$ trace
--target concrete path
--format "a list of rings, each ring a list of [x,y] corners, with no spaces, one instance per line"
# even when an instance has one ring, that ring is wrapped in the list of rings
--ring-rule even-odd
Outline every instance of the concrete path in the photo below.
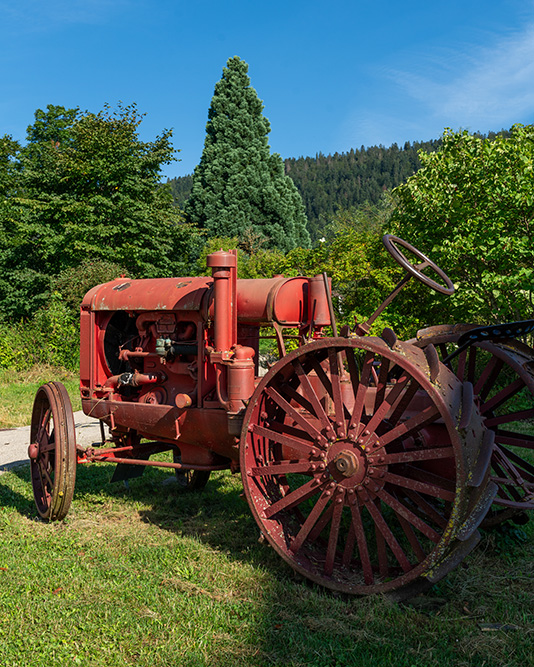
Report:
[[[0,430],[0,474],[4,471],[15,466],[23,464],[28,462],[28,446],[30,442],[29,438],[30,426],[20,428]],[[76,431],[76,443],[83,445],[89,445],[95,443],[100,444],[101,440],[100,427],[100,421],[85,415],[82,411],[74,412],[74,416]]]

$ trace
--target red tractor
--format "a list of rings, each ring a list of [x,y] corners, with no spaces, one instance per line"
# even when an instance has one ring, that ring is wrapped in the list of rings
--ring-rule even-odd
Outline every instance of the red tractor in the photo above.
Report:
[[[378,337],[366,335],[373,321],[413,275],[439,293],[452,294],[452,282],[432,261],[398,237],[386,236],[383,243],[408,274],[366,323],[337,332],[327,276],[238,280],[236,252],[216,252],[208,256],[209,277],[130,280],[123,277],[92,289],[81,304],[80,386],[83,411],[107,425],[112,436],[98,447],[81,448],[76,445],[73,415],[66,389],[56,382],[41,386],[34,403],[29,452],[36,505],[42,518],[55,521],[66,516],[73,497],[77,462],[112,462],[117,464],[113,481],[139,475],[147,465],[174,468],[188,489],[203,489],[212,471],[226,469],[241,473],[246,499],[265,539],[297,572],[330,589],[357,594],[383,592],[398,597],[412,595],[433,584],[455,567],[479,540],[478,525],[512,516],[518,520],[534,505],[534,468],[522,451],[534,448],[534,437],[523,434],[523,424],[534,417],[534,352],[513,338],[528,331],[529,323],[516,323],[508,333],[482,335],[479,327],[467,342],[465,329],[436,327],[422,332],[413,341],[403,342],[388,328]],[[267,337],[276,343],[279,358],[262,377],[259,364],[260,342]],[[525,391],[529,402],[523,410],[505,407]],[[173,459],[156,460],[158,454],[170,451]],[[423,273],[429,267],[441,283]]]

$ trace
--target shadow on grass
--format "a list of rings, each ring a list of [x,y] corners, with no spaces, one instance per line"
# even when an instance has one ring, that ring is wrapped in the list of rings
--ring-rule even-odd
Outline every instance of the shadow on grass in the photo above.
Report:
[[[219,638],[210,644],[211,658],[206,663],[193,651],[183,656],[182,665],[309,665],[318,667],[340,665],[394,665],[423,667],[484,664],[489,666],[529,664],[526,656],[532,653],[532,635],[518,631],[498,635],[481,631],[478,625],[482,620],[527,627],[513,601],[522,598],[529,608],[533,596],[525,589],[532,573],[527,556],[507,532],[505,540],[496,533],[474,557],[469,557],[470,571],[462,568],[440,583],[430,597],[439,598],[439,605],[411,608],[393,606],[380,597],[364,599],[338,595],[296,578],[287,564],[268,545],[258,543],[259,530],[243,497],[240,478],[227,472],[213,474],[203,491],[181,491],[175,484],[163,483],[173,478],[172,473],[156,469],[146,469],[143,477],[130,481],[128,489],[123,483],[110,483],[113,466],[97,465],[78,466],[73,510],[98,516],[100,512],[134,512],[144,521],[180,537],[193,538],[238,566],[223,571],[249,570],[228,583],[221,581],[216,559],[208,555],[204,567],[213,567],[212,578],[178,579],[173,596],[198,599],[200,606],[213,608],[224,619],[237,619],[239,634],[216,635],[217,622],[208,631]],[[32,497],[28,465],[11,471],[9,484],[0,475],[0,503],[31,519],[37,516]],[[494,551],[501,547],[505,553],[496,560]],[[518,660],[506,662],[506,655],[515,655]],[[504,605],[500,598],[511,601]]]
[[[141,520],[158,526],[165,530],[181,536],[192,537],[235,558],[264,566],[272,559],[265,557],[266,547],[258,544],[259,530],[241,493],[242,489],[239,476],[232,475],[227,471],[212,473],[206,487],[198,492],[180,488],[174,481],[174,474],[160,469],[147,468],[141,477],[125,482],[110,482],[115,466],[94,464],[90,465],[78,465],[76,473],[76,483],[72,509],[82,503],[90,512],[92,505],[97,516],[103,499],[133,501],[141,505],[137,511]],[[5,484],[0,475],[0,506],[13,508],[22,515],[31,518],[38,517],[33,500],[29,464],[11,468],[10,473],[19,480],[14,483]],[[272,560],[276,562],[280,559],[276,556]]]

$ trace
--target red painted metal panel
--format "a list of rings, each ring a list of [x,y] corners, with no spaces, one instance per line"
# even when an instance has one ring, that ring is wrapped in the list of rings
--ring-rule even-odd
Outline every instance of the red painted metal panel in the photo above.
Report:
[[[131,280],[123,278],[118,279],[100,286],[91,291],[86,297],[84,304],[88,302],[92,311],[116,311],[120,310],[137,312],[146,311],[200,311],[212,284],[212,279],[204,277],[192,277],[190,278],[172,278]]]

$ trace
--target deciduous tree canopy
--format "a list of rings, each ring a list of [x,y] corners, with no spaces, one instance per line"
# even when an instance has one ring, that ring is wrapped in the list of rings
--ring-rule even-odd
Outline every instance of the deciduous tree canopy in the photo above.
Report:
[[[5,315],[28,316],[47,300],[51,277],[86,260],[114,261],[136,276],[180,275],[188,262],[192,244],[198,237],[182,220],[179,211],[173,204],[169,188],[159,186],[160,168],[174,158],[170,131],[165,131],[152,142],[141,142],[136,131],[142,119],[135,106],[119,107],[115,113],[108,108],[97,114],[49,105],[46,111],[38,110],[35,115],[35,123],[28,128],[27,144],[21,149],[4,139],[3,147],[11,154],[11,161],[0,154],[0,187],[3,172],[16,159],[17,174],[4,205],[0,243],[0,300]]]
[[[454,318],[458,320],[477,320],[481,322],[534,318],[534,127],[516,125],[509,133],[488,138],[472,135],[467,132],[444,132],[442,149],[432,154],[419,153],[423,168],[395,191],[397,206],[394,216],[394,229],[443,265],[457,285],[457,291],[452,298]]]

